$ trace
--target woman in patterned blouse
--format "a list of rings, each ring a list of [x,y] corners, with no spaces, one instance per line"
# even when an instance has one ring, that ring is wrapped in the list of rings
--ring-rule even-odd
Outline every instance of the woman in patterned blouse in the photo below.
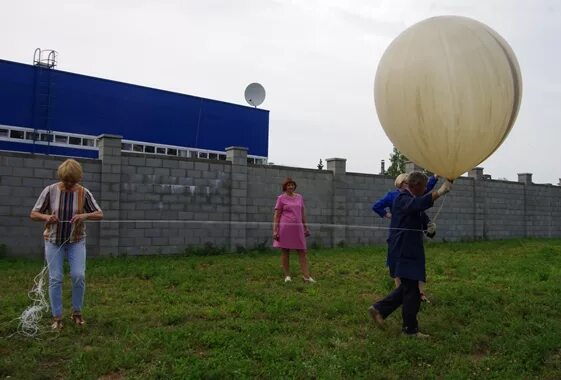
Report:
[[[100,220],[104,217],[102,211],[96,202],[90,191],[79,184],[83,174],[81,166],[78,162],[72,159],[67,159],[58,168],[57,172],[60,182],[48,186],[43,190],[31,212],[30,216],[32,220],[45,222],[45,229],[43,234],[45,241],[45,253],[49,274],[49,295],[53,319],[52,328],[58,330],[62,328],[62,293],[64,256],[66,255],[69,263],[72,283],[72,303],[73,311],[71,315],[72,321],[78,325],[83,325],[85,322],[82,316],[82,309],[85,287],[86,233],[85,220]]]

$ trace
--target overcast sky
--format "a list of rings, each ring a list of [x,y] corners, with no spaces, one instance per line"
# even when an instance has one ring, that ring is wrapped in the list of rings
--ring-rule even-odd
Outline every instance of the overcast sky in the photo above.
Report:
[[[428,17],[439,15],[459,15],[474,18],[493,28],[508,41],[518,58],[523,78],[522,105],[514,128],[502,146],[487,160],[480,165],[495,178],[517,179],[517,173],[532,172],[536,183],[558,183],[561,173],[561,1],[557,0],[348,0],[78,0],[58,1],[3,0],[0,6],[0,58],[30,64],[35,47],[56,49],[60,54],[59,69],[245,105],[243,91],[250,82],[261,82],[267,90],[267,98],[261,107],[270,110],[269,161],[284,165],[314,168],[320,158],[337,157],[347,158],[347,171],[366,173],[379,173],[381,159],[388,159],[393,146],[378,123],[373,98],[373,81],[378,62],[388,44],[405,28]]]

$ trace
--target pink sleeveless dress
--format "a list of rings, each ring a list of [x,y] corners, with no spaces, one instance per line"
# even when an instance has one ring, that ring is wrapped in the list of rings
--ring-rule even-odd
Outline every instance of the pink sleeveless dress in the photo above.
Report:
[[[277,197],[275,208],[280,214],[279,231],[279,240],[273,240],[273,247],[286,249],[307,250],[304,233],[304,228],[302,220],[302,212],[304,208],[304,204],[303,197],[299,194],[293,192],[293,196],[289,196],[284,193]]]

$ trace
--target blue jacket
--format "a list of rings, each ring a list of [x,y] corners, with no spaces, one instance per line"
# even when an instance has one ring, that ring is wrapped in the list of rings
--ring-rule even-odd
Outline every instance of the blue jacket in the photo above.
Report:
[[[386,215],[388,207],[391,213],[391,209],[394,199],[399,195],[400,191],[398,188],[394,190],[389,192],[382,198],[376,202],[372,206],[372,210],[378,214],[382,218]],[[433,176],[430,176],[429,180],[428,180],[425,193],[432,191],[436,184],[438,179]]]
[[[391,276],[421,281],[426,281],[425,262],[425,256],[423,242],[423,232],[418,230],[425,230],[429,221],[428,217],[424,211],[433,206],[432,194],[428,193],[422,196],[415,197],[407,190],[403,190],[396,198],[392,207],[392,217],[390,225],[390,235],[388,241],[388,264]]]

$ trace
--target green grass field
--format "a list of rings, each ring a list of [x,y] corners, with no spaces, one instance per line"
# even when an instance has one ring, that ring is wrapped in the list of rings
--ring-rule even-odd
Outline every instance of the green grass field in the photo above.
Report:
[[[71,325],[69,317],[70,294],[69,275],[65,279],[65,326],[61,333],[49,332],[47,325],[49,318],[43,318],[44,333],[35,339],[13,336],[17,323],[13,321],[29,304],[27,293],[34,277],[42,268],[42,262],[0,259],[0,378],[25,379],[96,379],[271,378],[466,379],[470,378],[521,379],[561,379],[561,240],[512,240],[487,242],[427,244],[428,294],[433,304],[423,306],[419,318],[422,331],[431,334],[429,341],[401,337],[401,316],[398,311],[388,318],[386,331],[374,327],[366,312],[372,301],[386,294],[393,286],[385,267],[385,247],[343,248],[310,251],[311,270],[317,284],[304,284],[300,279],[296,254],[292,257],[293,283],[284,284],[277,252],[271,252],[198,256],[93,259],[88,261],[85,317],[88,322],[84,329]]]

